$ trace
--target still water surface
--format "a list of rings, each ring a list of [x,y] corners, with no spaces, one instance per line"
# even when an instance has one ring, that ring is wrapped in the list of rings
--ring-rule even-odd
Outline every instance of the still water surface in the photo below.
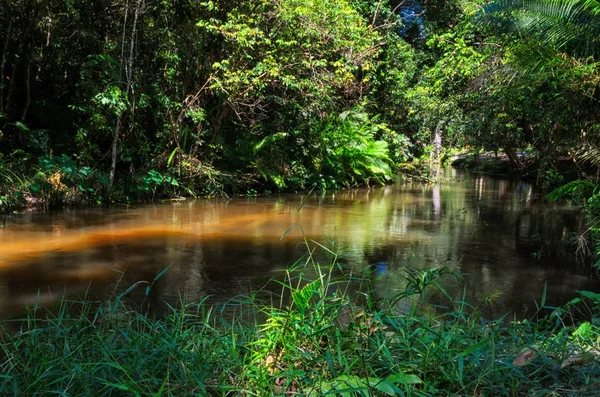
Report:
[[[92,209],[29,213],[0,218],[0,312],[4,317],[38,301],[49,306],[64,293],[105,298],[140,280],[151,281],[165,266],[172,265],[153,285],[147,298],[144,285],[130,293],[131,299],[145,299],[155,306],[164,301],[175,303],[183,296],[189,301],[209,297],[209,302],[220,302],[263,286],[271,278],[278,277],[306,252],[302,237],[330,246],[329,240],[335,240],[344,269],[362,269],[371,264],[384,262],[385,274],[375,277],[375,292],[381,295],[405,288],[403,267],[426,268],[446,266],[464,274],[464,283],[449,280],[444,286],[456,300],[464,296],[475,306],[494,294],[493,316],[513,311],[520,316],[533,312],[546,284],[549,304],[561,304],[572,298],[577,289],[600,290],[598,279],[591,278],[561,241],[583,221],[575,208],[546,204],[530,184],[516,180],[497,179],[450,169],[445,171],[449,180],[440,184],[397,183],[391,186],[314,194],[307,198],[303,195],[281,195],[273,197],[197,200],[115,209]]]

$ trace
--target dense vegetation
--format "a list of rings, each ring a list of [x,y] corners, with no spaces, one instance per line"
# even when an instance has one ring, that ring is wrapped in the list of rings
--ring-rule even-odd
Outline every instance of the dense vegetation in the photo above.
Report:
[[[158,195],[208,195],[316,187],[331,188],[384,182],[406,161],[438,151],[441,136],[445,147],[469,147],[506,152],[514,168],[527,168],[517,151],[528,149],[537,159],[528,171],[555,188],[561,181],[553,172],[564,159],[575,160],[582,178],[598,163],[599,87],[598,1],[592,0],[501,1],[467,1],[261,0],[242,2],[223,0],[199,2],[135,0],[105,1],[0,1],[0,209],[17,207],[25,194],[43,204],[59,206],[71,202],[101,202],[149,198]]]
[[[313,188],[330,189],[386,182],[412,160],[428,157],[435,161],[450,149],[503,152],[512,169],[532,177],[550,193],[549,200],[570,199],[580,204],[588,219],[586,229],[573,238],[580,256],[600,261],[600,0],[224,0],[202,1],[168,0],[0,0],[0,214],[30,203],[55,208],[70,204],[106,203],[185,195],[208,196]],[[125,305],[126,294],[107,302],[66,302],[51,314],[33,313],[17,323],[19,331],[2,333],[0,389],[3,395],[45,394],[78,395],[247,395],[344,393],[366,395],[595,395],[600,383],[597,364],[588,366],[600,348],[600,296],[587,292],[565,307],[531,322],[483,319],[479,309],[458,301],[459,309],[428,315],[413,310],[426,288],[441,272],[409,273],[409,287],[397,296],[410,302],[410,312],[398,312],[396,306],[368,300],[360,306],[344,292],[347,280],[331,281],[329,268],[315,267],[321,278],[301,282],[291,276],[279,302],[258,302],[260,293],[230,305],[244,311],[222,316],[199,303],[171,309],[163,318],[145,316]]]
[[[542,294],[539,310],[532,320],[484,319],[480,313],[487,311],[486,306],[474,308],[464,302],[447,299],[448,308],[426,309],[424,297],[432,293],[448,296],[439,286],[440,277],[448,276],[448,270],[406,271],[406,289],[391,292],[389,301],[377,302],[369,299],[371,274],[358,274],[334,277],[337,267],[313,265],[310,258],[289,270],[280,297],[259,292],[227,303],[221,307],[208,308],[202,303],[182,303],[181,307],[169,307],[163,317],[143,315],[143,308],[133,309],[127,298],[131,288],[108,302],[63,301],[51,314],[36,306],[24,317],[4,324],[19,329],[18,333],[2,333],[0,347],[2,354],[0,388],[2,395],[153,396],[230,395],[455,396],[459,395],[496,396],[596,396],[600,380],[600,367],[593,362],[600,346],[600,329],[595,323],[600,309],[600,295],[586,292],[563,308],[545,309]],[[313,280],[304,278],[305,266],[313,266],[318,278]]]

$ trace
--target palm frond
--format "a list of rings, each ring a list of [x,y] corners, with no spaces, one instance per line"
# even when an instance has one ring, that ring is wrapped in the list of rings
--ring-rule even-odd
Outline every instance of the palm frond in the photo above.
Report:
[[[600,16],[600,1],[596,0],[587,0],[584,4],[584,6],[587,10],[589,12],[593,15]]]
[[[600,14],[600,0],[497,0],[484,7],[484,12],[489,15],[505,15],[513,22],[509,26],[510,30],[526,37],[536,38],[545,44],[574,57],[584,58],[591,57],[600,60],[600,24],[598,18]]]
[[[589,164],[593,166],[600,166],[600,148],[592,144],[588,144],[581,149],[575,154],[575,158],[580,161]]]

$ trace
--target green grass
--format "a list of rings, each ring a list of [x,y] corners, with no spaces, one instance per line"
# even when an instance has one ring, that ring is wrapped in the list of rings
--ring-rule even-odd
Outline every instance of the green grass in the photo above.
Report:
[[[388,302],[374,301],[369,293],[371,277],[368,273],[339,275],[341,267],[315,265],[310,254],[306,264],[297,264],[280,283],[282,294],[275,296],[259,291],[251,296],[211,307],[201,303],[181,303],[160,316],[147,316],[127,302],[128,291],[106,302],[65,299],[52,311],[34,307],[21,319],[6,320],[1,339],[0,395],[119,396],[190,396],[194,395],[249,396],[289,395],[398,396],[595,396],[600,388],[600,368],[594,358],[600,347],[600,329],[594,324],[600,311],[599,295],[588,293],[552,315],[531,321],[484,320],[478,309],[461,302],[453,302],[458,310],[437,314],[424,314],[418,308],[426,291],[431,288],[441,290],[438,281],[448,272],[441,269],[406,271],[407,287]],[[575,317],[589,322],[571,325]],[[576,361],[573,365],[566,365],[569,358]],[[311,280],[304,274],[317,274]]]

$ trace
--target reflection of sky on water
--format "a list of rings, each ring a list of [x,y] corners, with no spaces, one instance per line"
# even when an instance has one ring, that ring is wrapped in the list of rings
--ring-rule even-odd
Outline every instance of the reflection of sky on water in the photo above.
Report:
[[[445,183],[428,185],[411,183],[368,189],[313,194],[298,214],[303,195],[284,195],[268,198],[187,201],[117,209],[72,210],[52,213],[33,213],[3,218],[0,222],[0,301],[9,306],[29,301],[39,292],[50,302],[65,291],[107,297],[139,280],[151,281],[169,264],[171,268],[154,284],[147,298],[143,287],[130,297],[158,304],[163,300],[176,303],[183,295],[194,301],[210,295],[210,302],[222,301],[263,286],[271,277],[278,276],[306,253],[303,238],[340,251],[340,263],[345,268],[375,266],[377,293],[404,288],[402,267],[425,268],[447,266],[464,274],[469,300],[477,304],[485,296],[502,293],[496,301],[498,311],[511,310],[520,311],[539,297],[547,281],[550,304],[563,302],[571,297],[575,289],[596,288],[592,280],[582,276],[572,256],[562,249],[561,239],[582,222],[574,208],[544,205],[531,185],[524,182],[469,175],[453,170],[445,170],[452,179]],[[464,286],[450,280],[444,285],[455,299],[461,298]],[[317,249],[317,260],[328,261],[323,249]]]

